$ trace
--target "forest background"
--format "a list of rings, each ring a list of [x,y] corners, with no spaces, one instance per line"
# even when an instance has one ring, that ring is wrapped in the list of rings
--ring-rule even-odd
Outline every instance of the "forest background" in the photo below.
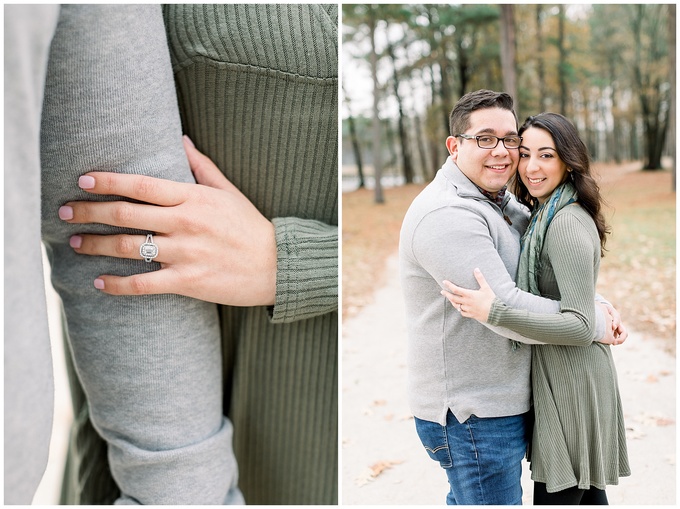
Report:
[[[448,134],[448,115],[457,98],[479,88],[508,91],[514,97],[519,120],[542,111],[560,112],[572,120],[586,143],[608,205],[606,213],[613,230],[601,269],[598,290],[617,305],[629,326],[663,340],[667,351],[675,353],[676,311],[675,278],[676,95],[675,4],[619,4],[583,5],[526,4],[396,5],[344,4],[342,9],[343,35],[343,151],[342,156],[343,318],[357,314],[386,276],[383,272],[386,258],[396,252],[400,222],[413,197],[430,181],[447,156],[444,141]]]

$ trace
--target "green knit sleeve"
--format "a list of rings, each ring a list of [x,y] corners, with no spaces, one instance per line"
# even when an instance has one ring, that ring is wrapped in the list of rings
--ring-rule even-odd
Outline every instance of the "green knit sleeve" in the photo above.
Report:
[[[530,338],[552,344],[583,346],[588,345],[593,341],[596,324],[595,301],[595,286],[599,261],[599,240],[593,221],[580,211],[576,214],[571,212],[558,214],[549,227],[541,257],[541,266],[539,279],[542,290],[547,287],[554,298],[559,298],[561,302],[561,312],[556,314],[542,314],[511,308],[498,299],[494,301],[488,319],[489,324],[502,326]]]
[[[338,302],[338,228],[319,221],[295,218],[276,218],[272,221],[275,227],[277,246],[277,281],[276,298],[271,320],[276,323],[282,323],[300,320],[337,310]]]

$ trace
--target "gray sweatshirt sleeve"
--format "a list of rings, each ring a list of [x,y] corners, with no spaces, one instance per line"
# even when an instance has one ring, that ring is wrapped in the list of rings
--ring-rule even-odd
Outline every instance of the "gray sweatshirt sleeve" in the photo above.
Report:
[[[30,505],[47,465],[53,414],[54,389],[43,276],[40,237],[40,117],[49,46],[57,24],[60,8],[56,5],[5,5],[4,10],[4,200],[5,292],[4,311],[4,504]]]
[[[413,252],[419,262],[440,284],[445,278],[460,286],[468,288],[479,288],[472,272],[475,268],[479,268],[498,298],[512,306],[540,313],[558,313],[560,308],[559,302],[521,291],[516,286],[501,255],[490,234],[488,225],[481,216],[462,207],[443,207],[427,215],[418,226],[417,235],[428,241],[412,242],[419,248]]]
[[[110,469],[122,492],[120,503],[163,504],[219,504],[241,500],[236,484],[237,470],[231,444],[232,427],[222,413],[220,334],[215,305],[175,295],[109,296],[94,289],[93,280],[101,274],[127,275],[160,269],[158,263],[78,255],[69,246],[69,236],[78,233],[113,234],[126,230],[100,225],[69,225],[58,219],[58,208],[66,202],[76,200],[107,200],[113,197],[95,197],[78,190],[78,176],[95,170],[142,174],[184,182],[193,182],[182,145],[180,121],[160,5],[65,5],[62,9],[50,52],[43,109],[41,141],[42,177],[42,232],[52,269],[52,283],[62,299],[74,364],[88,400],[93,426],[108,443]]]

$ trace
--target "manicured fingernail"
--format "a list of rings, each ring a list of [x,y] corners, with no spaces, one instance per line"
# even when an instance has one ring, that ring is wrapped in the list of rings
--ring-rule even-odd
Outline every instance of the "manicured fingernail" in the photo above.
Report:
[[[78,235],[75,235],[70,238],[69,243],[71,247],[77,249],[81,247],[82,243],[82,237]]]
[[[93,177],[86,175],[79,177],[78,184],[80,188],[85,189],[93,189],[95,186],[95,180]]]
[[[105,286],[104,280],[98,278],[94,280],[94,285],[96,289],[102,290],[106,287]]]
[[[68,220],[73,219],[73,208],[69,206],[63,206],[58,209],[59,218],[63,220]]]
[[[188,144],[193,148],[195,148],[195,146],[191,139],[187,136],[189,135],[183,135],[183,137],[184,141]]]

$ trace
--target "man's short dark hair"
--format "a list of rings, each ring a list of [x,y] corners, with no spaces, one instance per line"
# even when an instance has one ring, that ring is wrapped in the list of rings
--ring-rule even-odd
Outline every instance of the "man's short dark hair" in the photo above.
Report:
[[[470,126],[469,118],[472,112],[480,109],[493,108],[497,108],[506,109],[512,112],[517,124],[517,117],[513,108],[514,104],[512,97],[506,93],[482,89],[468,93],[459,99],[449,115],[449,123],[450,135],[453,136],[465,132]]]

